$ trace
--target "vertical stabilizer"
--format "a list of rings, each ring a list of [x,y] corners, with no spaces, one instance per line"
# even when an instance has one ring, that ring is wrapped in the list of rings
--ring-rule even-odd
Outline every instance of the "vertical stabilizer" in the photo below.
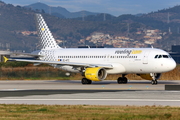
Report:
[[[35,14],[37,29],[38,34],[40,41],[41,45],[41,49],[53,49],[60,48],[56,42],[46,23],[41,14]]]

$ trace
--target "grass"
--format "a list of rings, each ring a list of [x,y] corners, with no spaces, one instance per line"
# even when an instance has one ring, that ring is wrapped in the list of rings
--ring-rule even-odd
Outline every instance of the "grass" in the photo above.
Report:
[[[63,71],[59,69],[55,69],[51,67],[34,67],[30,66],[32,67],[23,67],[7,68],[1,67],[0,70],[0,80],[78,80],[82,79],[82,77],[80,73],[71,73],[71,77],[70,75],[69,77],[65,75],[66,71]],[[179,71],[180,73],[180,65],[178,65],[174,70],[166,73],[162,73],[160,80],[180,80]],[[133,80],[141,80],[143,79],[135,74],[128,74],[127,77],[128,79]],[[109,80],[118,80],[116,79],[122,75],[119,74],[115,74],[117,75],[108,75],[106,79]]]
[[[7,105],[3,104],[1,105],[0,106],[0,119],[3,120],[10,120],[8,119],[15,120],[51,120],[49,119],[58,120],[152,120],[150,119],[157,120],[167,120],[165,119],[172,120],[176,120],[180,119],[179,112],[180,114],[180,107],[173,107],[165,106],[167,107],[157,106],[145,106],[141,107],[133,106],[102,106],[82,105]]]

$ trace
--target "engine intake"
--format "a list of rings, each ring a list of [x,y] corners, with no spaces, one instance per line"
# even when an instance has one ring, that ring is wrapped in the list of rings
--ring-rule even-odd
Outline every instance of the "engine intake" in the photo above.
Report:
[[[107,73],[105,69],[100,67],[97,67],[93,68],[86,68],[85,73],[85,77],[90,80],[95,81],[100,81],[104,80],[107,76]]]

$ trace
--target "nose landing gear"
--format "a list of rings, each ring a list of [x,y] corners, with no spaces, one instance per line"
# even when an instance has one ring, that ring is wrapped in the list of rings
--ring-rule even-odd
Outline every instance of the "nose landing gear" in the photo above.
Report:
[[[151,81],[152,85],[157,85],[158,83],[158,81],[156,79]]]
[[[159,79],[161,75],[160,73],[150,73],[151,76],[153,80],[151,81],[152,85],[157,85],[158,83],[157,79]]]

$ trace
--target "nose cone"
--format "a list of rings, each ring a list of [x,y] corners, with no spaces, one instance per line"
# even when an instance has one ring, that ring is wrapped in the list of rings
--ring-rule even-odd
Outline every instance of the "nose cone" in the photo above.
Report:
[[[167,64],[168,66],[167,67],[169,70],[170,71],[174,69],[175,69],[176,65],[176,63],[172,58]]]
[[[173,59],[172,68],[173,69],[175,69],[177,64],[176,63]]]

